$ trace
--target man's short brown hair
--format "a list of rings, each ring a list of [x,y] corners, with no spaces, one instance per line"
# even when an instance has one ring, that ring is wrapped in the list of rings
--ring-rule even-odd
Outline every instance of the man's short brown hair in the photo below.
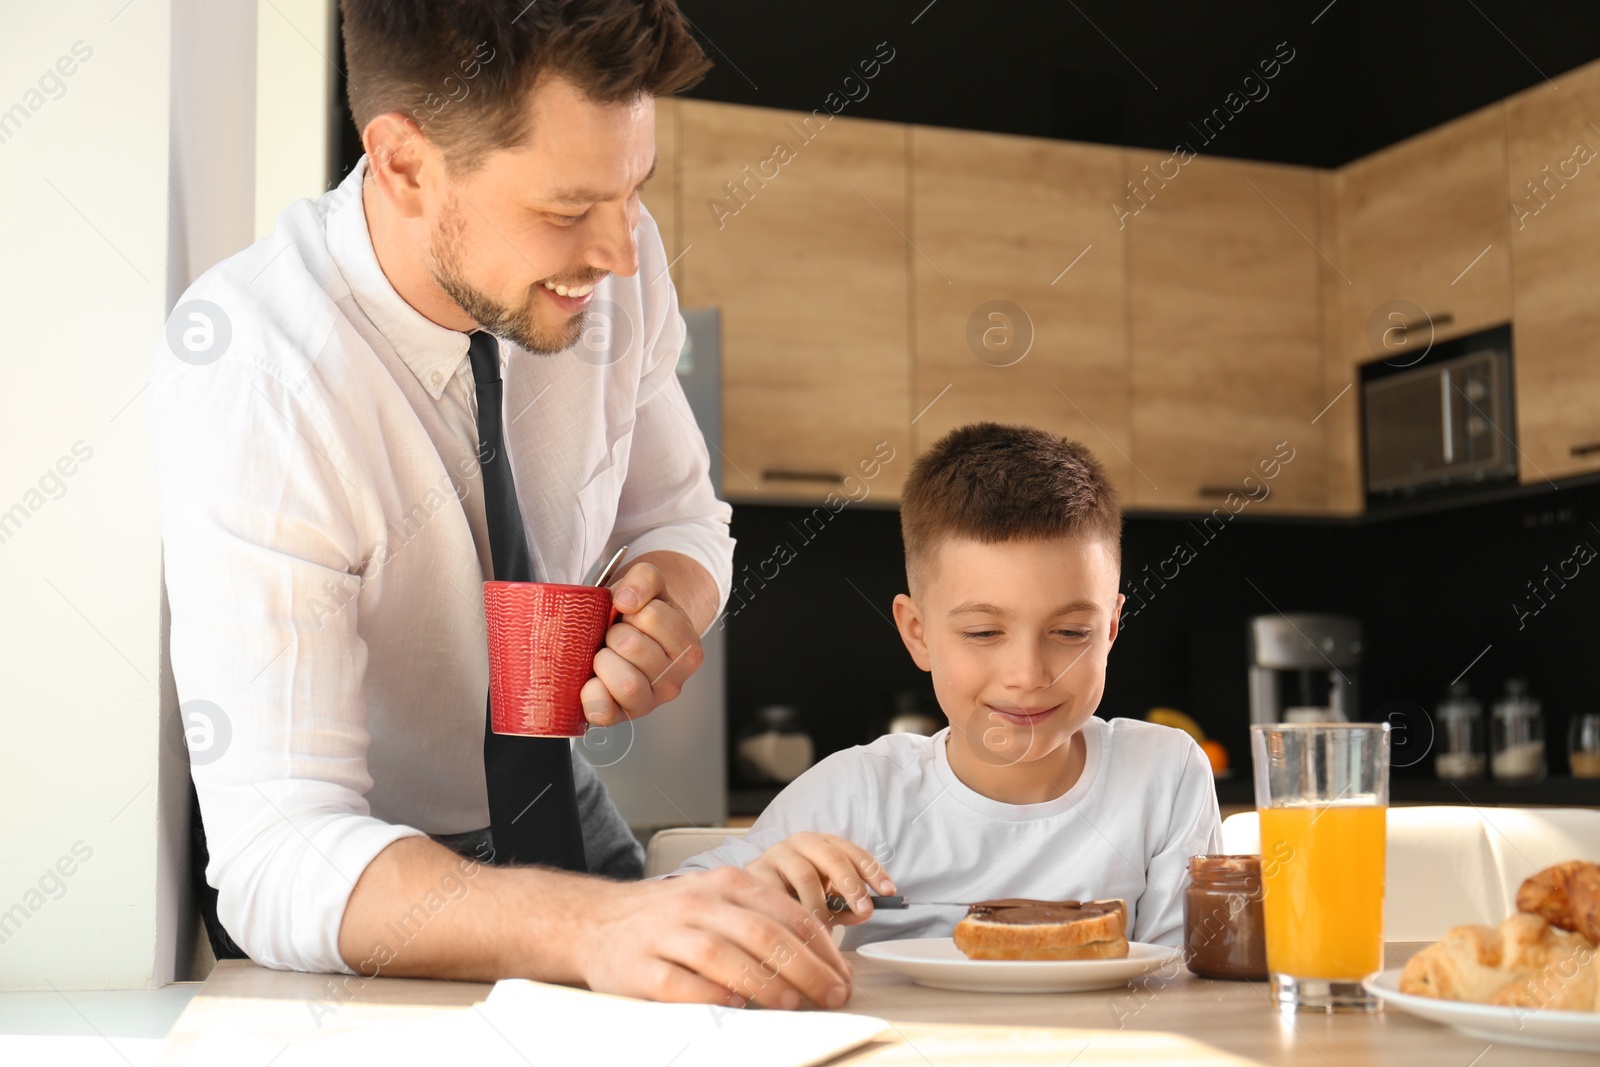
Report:
[[[340,0],[349,104],[358,132],[380,113],[399,112],[414,119],[458,174],[470,173],[490,151],[520,146],[530,134],[526,120],[527,97],[539,79],[555,74],[573,82],[591,101],[602,104],[625,103],[644,95],[663,96],[684,92],[702,78],[711,65],[674,0]]]
[[[901,517],[908,581],[914,594],[920,588],[937,545],[950,538],[986,543],[1084,538],[1103,541],[1120,567],[1121,509],[1101,463],[1079,442],[1031,427],[980,423],[959,428],[944,436],[916,461],[902,492]]]

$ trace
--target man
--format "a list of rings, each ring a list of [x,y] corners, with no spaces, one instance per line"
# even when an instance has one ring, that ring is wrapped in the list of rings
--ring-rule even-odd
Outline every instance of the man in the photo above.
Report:
[[[486,655],[480,585],[487,577],[572,582],[624,542],[633,561],[615,587],[621,618],[608,632],[582,700],[593,726],[647,714],[678,694],[731,582],[730,512],[709,486],[707,454],[674,375],[684,332],[659,235],[638,197],[654,166],[654,98],[690,87],[709,65],[670,0],[344,1],[349,101],[367,154],[338,190],[285,209],[272,235],[207,272],[180,300],[154,363],[150,394],[160,478],[173,671],[183,709],[205,708],[205,742],[189,742],[218,922],[249,956],[270,967],[477,979],[522,976],[659,999],[788,1007],[846,1002],[850,968],[798,902],[729,871],[639,884],[574,873],[612,865],[578,829],[580,808],[617,821],[597,782],[564,741],[485,736]],[[603,301],[609,332],[588,320]],[[501,862],[485,867],[446,845]]]

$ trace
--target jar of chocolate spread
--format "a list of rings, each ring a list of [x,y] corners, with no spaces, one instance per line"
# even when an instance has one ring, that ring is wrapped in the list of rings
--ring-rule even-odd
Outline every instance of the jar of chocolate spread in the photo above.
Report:
[[[1267,974],[1260,857],[1255,855],[1203,855],[1190,857],[1189,883],[1185,891],[1185,964],[1194,975],[1207,978],[1234,979],[1265,979]]]

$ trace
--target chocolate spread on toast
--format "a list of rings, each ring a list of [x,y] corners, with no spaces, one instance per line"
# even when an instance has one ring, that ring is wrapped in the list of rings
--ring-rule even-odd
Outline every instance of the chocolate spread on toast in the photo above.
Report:
[[[969,905],[969,917],[991,922],[1025,924],[1059,923],[1097,917],[1123,911],[1123,904],[1119,901],[1094,901],[1090,902],[1068,901],[1055,902],[1015,898],[1007,898],[979,902]]]

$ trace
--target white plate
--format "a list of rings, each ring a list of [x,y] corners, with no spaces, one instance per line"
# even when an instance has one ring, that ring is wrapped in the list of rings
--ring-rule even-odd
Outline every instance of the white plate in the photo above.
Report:
[[[1128,958],[1099,960],[1027,961],[973,960],[966,957],[949,937],[895,940],[870,943],[859,947],[859,955],[882,962],[922,986],[960,991],[1018,993],[1078,992],[1116,988],[1143,974],[1170,964],[1167,976],[1175,975],[1182,968],[1182,951],[1177,948],[1130,942]]]
[[[1600,1052],[1600,1013],[1519,1009],[1445,1000],[1402,993],[1397,989],[1401,970],[1394,967],[1363,983],[1368,990],[1391,1006],[1451,1027],[1464,1034],[1484,1041],[1572,1051]]]

